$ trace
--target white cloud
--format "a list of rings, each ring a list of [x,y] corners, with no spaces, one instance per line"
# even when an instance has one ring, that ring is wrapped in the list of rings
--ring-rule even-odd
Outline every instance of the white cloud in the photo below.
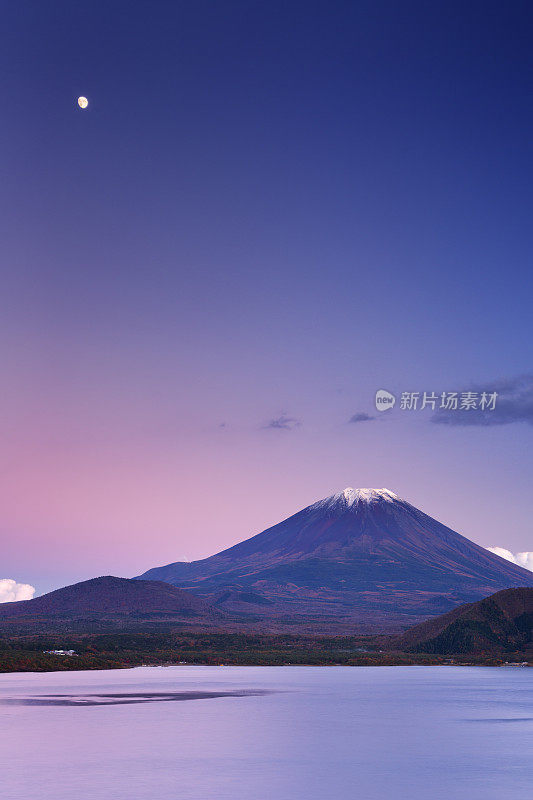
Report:
[[[513,553],[505,548],[497,547],[488,547],[486,549],[507,560],[523,567],[533,572],[533,551],[528,551]]]
[[[28,584],[21,584],[12,579],[3,578],[5,579],[0,579],[0,603],[12,602],[16,601],[32,599],[36,588]]]

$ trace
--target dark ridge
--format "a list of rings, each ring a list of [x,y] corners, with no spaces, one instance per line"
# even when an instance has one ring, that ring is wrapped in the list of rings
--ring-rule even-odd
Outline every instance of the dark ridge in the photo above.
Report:
[[[164,582],[127,579],[111,576],[102,576],[59,589],[30,600],[0,604],[0,620],[50,616],[54,617],[98,615],[171,615],[201,617],[216,613],[210,604],[188,592]]]
[[[533,588],[511,588],[497,593],[476,603],[466,604],[436,618],[428,620],[412,628],[394,640],[394,646],[399,650],[414,652],[440,654],[448,654],[524,652],[530,650],[533,645]]]

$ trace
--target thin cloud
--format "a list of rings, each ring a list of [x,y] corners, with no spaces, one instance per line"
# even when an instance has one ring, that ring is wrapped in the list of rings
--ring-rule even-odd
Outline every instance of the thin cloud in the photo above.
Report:
[[[356,423],[371,421],[375,419],[375,417],[368,414],[364,412],[360,412],[353,415],[348,421],[349,424]]]
[[[12,579],[3,578],[5,579],[0,579],[0,603],[13,602],[32,599],[35,593],[35,587],[28,584],[21,584]]]
[[[533,375],[529,374],[509,379],[496,380],[483,385],[472,386],[461,391],[469,391],[490,394],[496,392],[497,396],[495,406],[493,410],[479,408],[467,410],[438,409],[431,417],[432,423],[460,426],[493,426],[524,422],[533,425]]]
[[[272,419],[263,426],[263,429],[284,430],[293,430],[301,425],[301,421],[282,413],[280,416]]]
[[[496,547],[487,547],[486,549],[495,554],[513,563],[523,567],[533,572],[533,551],[528,551],[513,553],[507,549],[495,546]]]

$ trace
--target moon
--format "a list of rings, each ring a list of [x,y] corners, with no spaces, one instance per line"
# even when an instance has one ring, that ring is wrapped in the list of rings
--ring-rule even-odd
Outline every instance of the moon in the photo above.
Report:
[[[78,105],[81,109],[83,109],[87,108],[88,104],[88,100],[85,96],[80,96],[77,101]]]

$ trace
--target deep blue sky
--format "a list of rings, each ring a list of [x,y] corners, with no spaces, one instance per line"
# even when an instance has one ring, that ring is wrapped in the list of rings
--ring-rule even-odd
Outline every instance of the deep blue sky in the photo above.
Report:
[[[348,484],[388,486],[482,544],[533,550],[530,517],[532,382],[528,377],[518,395],[513,378],[531,373],[533,66],[533,8],[530,3],[452,2],[24,2],[3,3],[1,153],[2,318],[1,329],[5,511],[0,528],[6,539],[6,575],[47,587],[99,572],[130,574],[166,561],[209,554]],[[353,413],[373,414],[373,392],[382,386],[394,390],[459,390],[504,380],[510,409],[502,425],[433,425],[426,414],[347,424]],[[78,94],[90,98],[86,112],[76,106]]]

